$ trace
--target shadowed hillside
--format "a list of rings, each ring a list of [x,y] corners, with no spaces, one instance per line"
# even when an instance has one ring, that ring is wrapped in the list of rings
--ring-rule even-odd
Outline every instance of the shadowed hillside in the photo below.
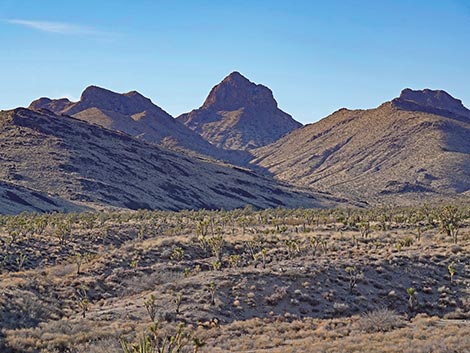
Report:
[[[284,206],[331,206],[337,202],[326,195],[313,196],[309,193],[296,191],[290,187],[260,176],[249,170],[176,153],[144,142],[125,134],[112,131],[68,117],[36,112],[22,108],[0,114],[0,139],[2,146],[0,153],[0,180],[9,180],[19,187],[25,187],[52,194],[75,203],[100,207],[111,206],[135,209],[141,208],[170,210],[207,208],[211,209],[220,208],[231,209],[249,204],[260,208]]]
[[[246,163],[250,159],[250,155],[241,151],[225,151],[216,147],[176,120],[170,115],[147,98],[135,91],[122,94],[116,93],[100,87],[90,86],[84,90],[78,102],[71,102],[67,99],[57,99],[41,98],[31,103],[29,108],[38,111],[45,109],[60,115],[68,115],[87,122],[99,125],[112,130],[121,131],[145,141],[174,149],[192,152],[238,164]]]
[[[354,110],[342,109],[317,123],[311,124],[295,131],[276,142],[253,152],[256,156],[253,163],[266,168],[280,179],[306,186],[310,186],[336,194],[374,202],[392,201],[399,203],[410,203],[438,198],[453,197],[467,193],[470,187],[470,112],[459,101],[442,91],[412,91],[408,89],[403,91],[400,97],[371,110]]]

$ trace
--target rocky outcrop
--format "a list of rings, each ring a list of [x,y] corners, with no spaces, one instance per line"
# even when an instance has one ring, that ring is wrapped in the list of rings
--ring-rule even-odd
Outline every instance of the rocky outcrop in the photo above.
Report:
[[[463,105],[461,100],[455,98],[443,90],[429,90],[431,89],[418,90],[404,89],[399,97],[393,100],[392,103],[396,108],[411,111],[418,111],[464,120],[470,120],[470,110]]]
[[[270,89],[262,85],[253,83],[237,72],[233,72],[211,90],[203,105],[198,109],[186,114],[181,115],[177,119],[196,132],[208,141],[221,148],[236,150],[247,150],[266,145],[275,141],[302,125],[294,120],[290,115],[279,109]]]
[[[281,180],[326,191],[345,197],[381,204],[406,204],[445,199],[454,201],[470,191],[470,121],[467,117],[468,111],[461,102],[442,91],[425,90],[421,91],[404,90],[401,96],[374,109],[364,110],[354,110],[342,109],[316,123],[300,128],[271,145],[252,151],[256,157],[252,162],[267,169]]]

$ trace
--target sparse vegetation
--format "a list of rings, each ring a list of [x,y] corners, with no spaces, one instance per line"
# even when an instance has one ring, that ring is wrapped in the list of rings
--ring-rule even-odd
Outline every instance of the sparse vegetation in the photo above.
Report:
[[[442,228],[441,207],[388,208],[385,215],[382,209],[287,210],[184,211],[180,212],[150,211],[42,215],[0,216],[0,277],[1,350],[7,352],[105,352],[108,347],[129,352],[156,351],[155,336],[147,325],[157,323],[160,348],[165,337],[176,336],[179,322],[183,322],[184,344],[180,351],[219,352],[234,350],[244,351],[260,347],[278,352],[300,351],[312,337],[321,348],[361,336],[372,347],[375,335],[379,332],[400,343],[415,325],[425,325],[427,332],[448,337],[439,325],[449,325],[457,335],[464,329],[449,318],[469,318],[470,310],[467,289],[470,284],[467,260],[470,243],[470,208],[458,206],[459,245]],[[365,237],[358,232],[359,220],[367,220],[370,231]],[[67,223],[65,241],[58,240],[56,227]],[[466,347],[465,338],[459,343],[448,343],[448,347]],[[418,223],[421,228],[419,240],[413,235]],[[272,335],[270,339],[262,339],[261,332]],[[249,334],[254,336],[252,344],[244,338]],[[421,345],[434,341],[422,340]],[[426,314],[428,318],[414,319]]]

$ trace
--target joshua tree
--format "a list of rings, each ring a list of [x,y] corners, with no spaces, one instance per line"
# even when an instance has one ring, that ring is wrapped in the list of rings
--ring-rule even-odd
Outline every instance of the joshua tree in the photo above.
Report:
[[[415,288],[411,287],[410,286],[407,290],[407,294],[409,295],[408,302],[409,308],[412,312],[413,311],[416,309],[417,301],[416,296],[416,292]]]
[[[211,305],[215,305],[215,300],[216,286],[215,282],[211,282],[207,285],[211,298]]]
[[[194,337],[193,340],[193,346],[194,348],[193,353],[198,353],[200,348],[202,348],[205,344],[205,342],[196,337]]]
[[[180,308],[182,301],[182,295],[183,294],[179,293],[175,295],[174,302],[176,306],[175,311],[175,312],[177,316],[180,312]]]
[[[56,224],[55,229],[55,236],[58,238],[61,245],[65,245],[66,243],[69,239],[71,235],[72,229],[72,224],[70,220],[66,219]]]
[[[21,271],[25,262],[27,258],[27,255],[20,251],[19,251],[15,260],[18,266],[18,270]]]
[[[255,255],[256,259],[261,258],[263,270],[264,269],[266,268],[266,264],[267,248],[262,248],[260,252],[256,254]]]
[[[76,265],[77,271],[76,269],[76,274],[79,275],[81,274],[81,267],[83,263],[91,259],[92,255],[88,253],[84,254],[77,252],[73,258],[74,261]]]
[[[453,282],[453,278],[456,273],[456,271],[455,262],[450,262],[452,263],[448,265],[448,270],[450,277],[450,281],[452,285]]]
[[[152,322],[154,322],[156,317],[157,310],[156,299],[155,295],[152,294],[149,299],[144,302],[144,305],[149,315]]]
[[[294,257],[294,255],[298,254],[300,251],[300,249],[298,241],[294,239],[288,239],[284,241],[286,248],[287,248],[288,256],[290,259]]]
[[[240,259],[240,255],[236,254],[233,254],[229,256],[229,263],[232,268],[236,268],[238,266]]]
[[[81,313],[82,317],[85,318],[86,316],[90,302],[88,298],[88,296],[84,287],[82,287],[77,290],[76,295],[77,303]]]
[[[361,276],[361,274],[358,270],[356,266],[348,266],[350,267],[346,267],[345,271],[348,273],[349,277],[349,292],[351,295],[353,291],[357,284],[357,283]]]
[[[184,251],[181,247],[177,246],[178,247],[174,247],[171,255],[170,258],[175,261],[180,261],[184,259]]]
[[[462,215],[458,208],[454,206],[447,206],[439,213],[439,222],[441,230],[447,234],[447,236],[452,237],[454,244],[457,244],[457,237],[461,221],[462,221]]]
[[[368,221],[363,220],[357,224],[362,238],[367,238],[371,231],[370,228],[370,222]]]
[[[159,323],[155,322],[149,329],[149,331],[139,338],[138,342],[134,343],[129,343],[126,339],[121,339],[121,346],[124,353],[180,353],[184,351],[183,349],[193,342],[193,352],[197,353],[204,344],[201,340],[188,334],[183,332],[183,323],[178,324],[175,334],[171,335],[162,335],[160,332]]]
[[[213,257],[214,255],[221,264],[222,264],[222,252],[225,241],[221,235],[216,235],[218,236],[213,236],[207,239],[207,242],[211,250]]]

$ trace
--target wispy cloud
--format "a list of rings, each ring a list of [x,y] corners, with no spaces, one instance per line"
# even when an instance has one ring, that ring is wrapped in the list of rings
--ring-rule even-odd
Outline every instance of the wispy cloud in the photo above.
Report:
[[[5,19],[4,22],[15,25],[18,25],[45,32],[67,35],[90,35],[99,36],[106,35],[106,33],[101,32],[91,27],[61,22],[41,21],[18,19]]]

